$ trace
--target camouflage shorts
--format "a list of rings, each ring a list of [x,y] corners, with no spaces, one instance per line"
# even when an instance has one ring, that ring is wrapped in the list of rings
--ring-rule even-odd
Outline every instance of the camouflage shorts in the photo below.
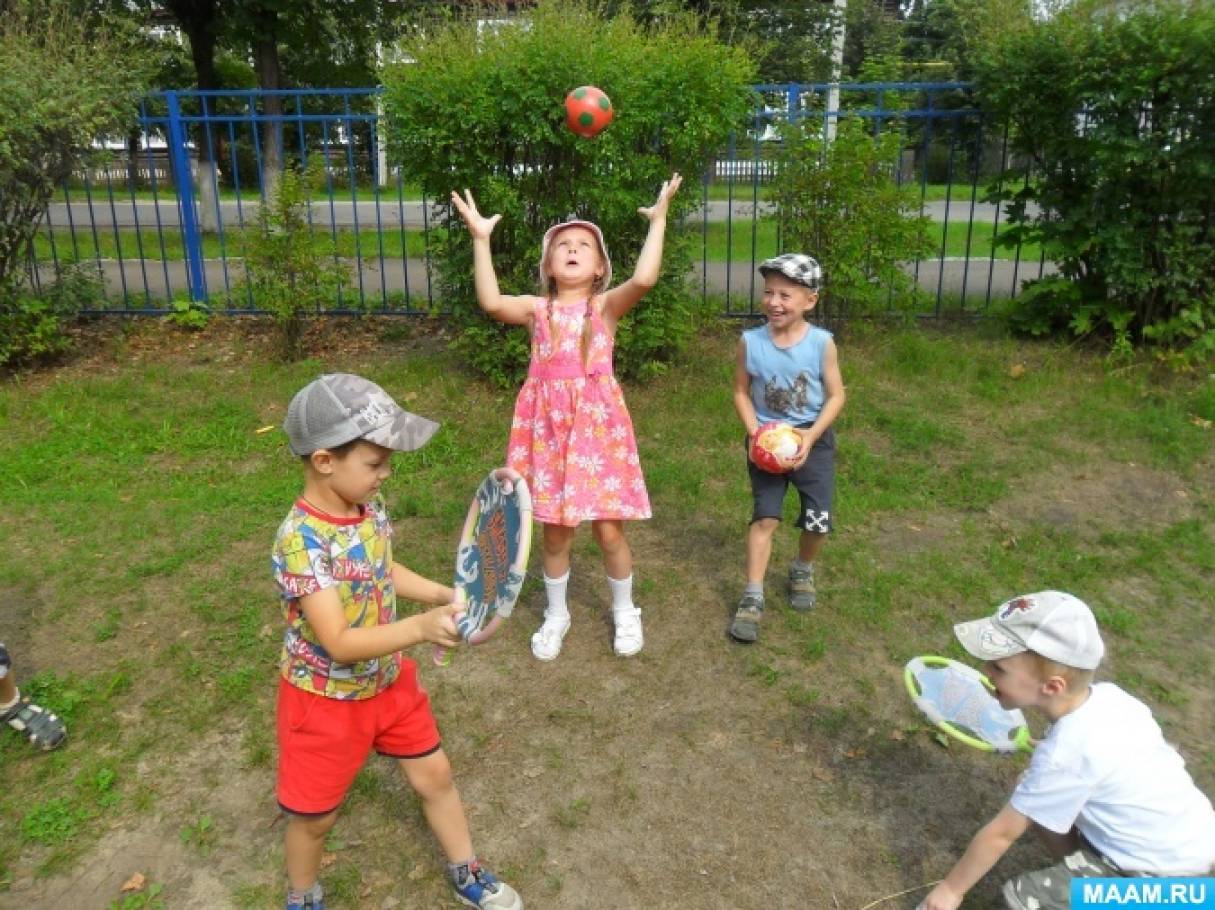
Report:
[[[1003,889],[1005,904],[1012,910],[1069,910],[1071,883],[1073,878],[1122,877],[1128,875],[1092,849],[1082,848],[1065,857],[1059,864],[1042,869],[1028,872],[1007,881]]]
[[[8,673],[11,666],[11,658],[3,642],[0,642],[0,679],[4,678]]]

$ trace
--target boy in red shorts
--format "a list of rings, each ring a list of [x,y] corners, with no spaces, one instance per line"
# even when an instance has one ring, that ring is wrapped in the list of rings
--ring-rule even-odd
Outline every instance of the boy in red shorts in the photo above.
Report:
[[[492,910],[523,910],[519,895],[478,863],[473,851],[468,825],[425,690],[418,685],[415,663],[399,652],[424,641],[452,648],[461,642],[454,623],[454,589],[421,577],[393,560],[391,525],[378,489],[389,476],[391,452],[417,450],[433,435],[439,425],[401,409],[378,385],[352,374],[326,374],[306,386],[290,402],[284,426],[292,452],[304,460],[304,490],[279,529],[272,554],[273,573],[281,594],[286,621],[277,714],[279,752],[277,799],[289,818],[284,841],[288,879],[287,910],[324,910],[318,875],[324,842],[349,787],[372,750],[396,759],[406,780],[419,795],[428,824],[449,861],[448,871],[457,896],[464,905]],[[437,606],[425,613],[397,619],[397,597]]]

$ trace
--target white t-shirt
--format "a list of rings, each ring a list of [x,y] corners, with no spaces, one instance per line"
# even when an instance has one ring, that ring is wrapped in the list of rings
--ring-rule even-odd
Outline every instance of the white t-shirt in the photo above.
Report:
[[[1077,709],[1056,721],[1041,744],[1036,747],[1029,767],[1010,799],[1013,808],[1048,830],[1066,834],[1074,825],[1097,851],[1127,871],[1180,876],[1206,875],[1215,863],[1215,810],[1207,797],[1194,784],[1179,753],[1166,742],[1148,707],[1111,683],[1094,684],[1088,699]]]

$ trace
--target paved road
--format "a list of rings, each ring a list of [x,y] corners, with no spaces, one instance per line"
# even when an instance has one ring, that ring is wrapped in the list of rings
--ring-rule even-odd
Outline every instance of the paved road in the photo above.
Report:
[[[944,262],[928,261],[919,264],[917,278],[919,286],[935,296],[939,288],[943,294],[970,299],[984,300],[989,292],[994,297],[1009,297],[1020,282],[1040,275],[1037,261],[1017,264],[1004,260],[948,258]],[[135,306],[141,303],[146,293],[155,302],[187,290],[185,263],[179,261],[163,263],[158,260],[102,260],[102,270],[110,293],[120,300],[125,290]],[[413,307],[424,308],[427,299],[428,284],[425,262],[419,259],[387,260],[382,271],[377,262],[365,262],[361,274],[363,296],[378,303],[388,294],[408,290]],[[749,301],[757,300],[761,285],[749,260],[730,263],[710,262],[707,269],[696,268],[690,277],[693,288],[704,287],[712,294],[728,294],[731,311],[747,311]],[[222,260],[206,260],[206,280],[209,291],[218,306],[225,292],[239,280],[241,271],[239,261],[229,260],[227,284]],[[41,277],[48,281],[54,278],[48,263],[43,265]],[[1053,263],[1045,263],[1044,274],[1055,272]],[[908,273],[917,274],[916,266],[908,265]]]
[[[90,223],[101,229],[138,226],[152,231],[158,227],[176,230],[180,229],[180,214],[175,200],[136,201],[116,199],[112,205],[106,197],[95,197],[91,206],[87,201],[57,202],[50,205],[49,218],[51,225],[62,229],[72,224],[78,232],[88,232]],[[389,228],[407,227],[420,228],[434,219],[433,212],[425,212],[422,203],[415,201],[398,202],[393,198],[382,200],[378,207],[374,202],[335,201],[331,203],[314,203],[311,209],[312,223],[322,226],[353,227],[356,223],[362,228],[373,229],[378,225]],[[732,214],[734,222],[751,223],[757,207],[749,201],[736,200],[731,203],[724,201],[709,201],[707,208],[707,221],[724,222]],[[946,205],[944,201],[924,202],[924,213],[935,220],[944,221],[947,213],[950,221],[967,221],[972,216],[970,199],[955,200]],[[234,227],[255,217],[256,205],[247,202],[225,201],[219,206],[225,227]],[[996,216],[996,207],[990,204],[975,202],[973,216],[975,222],[991,224]],[[760,213],[771,212],[771,204],[760,203]],[[694,220],[703,217],[698,209],[690,217]]]

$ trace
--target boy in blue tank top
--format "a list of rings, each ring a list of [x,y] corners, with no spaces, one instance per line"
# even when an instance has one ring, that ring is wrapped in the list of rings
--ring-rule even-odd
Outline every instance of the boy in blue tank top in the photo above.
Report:
[[[734,406],[747,432],[746,452],[759,426],[777,420],[794,426],[801,441],[787,473],[769,473],[747,458],[754,506],[746,544],[746,584],[729,631],[736,641],[756,642],[765,604],[763,582],[789,484],[798,490],[801,505],[796,526],[801,529],[797,559],[791,564],[788,577],[789,604],[794,610],[806,612],[816,604],[812,566],[831,528],[831,502],[834,489],[835,438],[831,426],[843,408],[845,397],[836,348],[830,333],[807,322],[807,316],[816,304],[823,271],[811,256],[788,253],[765,261],[758,269],[764,278],[763,308],[767,324],[743,332],[739,345],[733,385]]]

